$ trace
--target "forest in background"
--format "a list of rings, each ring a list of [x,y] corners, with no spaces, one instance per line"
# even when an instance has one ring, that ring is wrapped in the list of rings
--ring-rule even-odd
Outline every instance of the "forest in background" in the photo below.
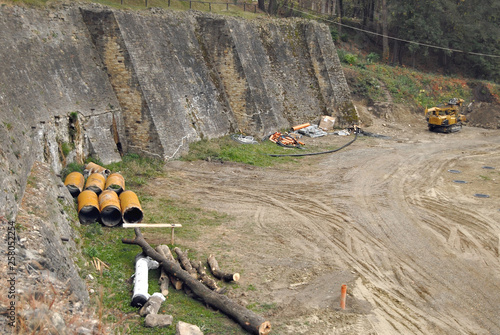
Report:
[[[351,39],[350,43],[357,43],[361,50],[378,53],[381,61],[388,64],[411,67],[422,70],[436,72],[440,74],[457,74],[478,79],[500,82],[500,1],[494,0],[367,0],[300,0],[296,2],[289,0],[269,0],[267,11],[282,16],[318,17],[332,27],[333,36],[340,42],[348,42],[348,36],[355,36],[355,40]]]

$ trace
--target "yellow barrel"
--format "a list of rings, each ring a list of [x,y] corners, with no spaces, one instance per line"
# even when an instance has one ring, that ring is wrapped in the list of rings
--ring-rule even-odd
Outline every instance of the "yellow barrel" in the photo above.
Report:
[[[122,216],[120,206],[120,202],[118,196],[116,192],[112,190],[105,190],[98,196],[99,203],[101,222],[105,225],[110,227],[118,225],[122,221]]]
[[[85,171],[90,175],[94,173],[99,173],[105,176],[109,175],[111,171],[95,163],[91,162],[89,162],[85,167]]]
[[[85,181],[84,178],[83,174],[79,172],[70,172],[65,179],[64,185],[65,185],[73,197],[77,197],[83,189]]]
[[[94,192],[98,195],[101,193],[104,188],[105,184],[105,178],[102,174],[96,173],[92,173],[87,179],[85,186],[85,190],[90,190]]]
[[[95,192],[89,190],[85,190],[79,194],[77,199],[78,201],[78,213],[79,219],[82,224],[86,224],[95,222],[99,220],[100,215],[99,208],[98,197]]]
[[[117,173],[111,173],[106,180],[105,189],[114,191],[118,194],[119,194],[124,191],[125,187],[125,182],[124,178],[121,174]]]
[[[134,223],[141,222],[143,218],[143,214],[138,197],[133,191],[128,190],[121,193],[119,197],[121,204],[122,216],[124,223]]]

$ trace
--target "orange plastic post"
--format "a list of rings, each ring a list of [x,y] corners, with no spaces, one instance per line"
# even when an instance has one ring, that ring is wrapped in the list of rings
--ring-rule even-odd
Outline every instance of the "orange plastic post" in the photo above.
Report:
[[[341,286],[341,292],[340,307],[343,309],[345,309],[346,299],[347,286],[345,284]]]

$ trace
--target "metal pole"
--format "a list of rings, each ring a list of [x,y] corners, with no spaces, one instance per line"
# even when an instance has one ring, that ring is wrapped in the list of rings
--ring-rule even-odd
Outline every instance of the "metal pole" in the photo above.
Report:
[[[190,6],[189,8],[191,9],[192,7],[192,2],[191,1],[189,2]]]
[[[211,2],[209,2],[209,10],[211,13]]]

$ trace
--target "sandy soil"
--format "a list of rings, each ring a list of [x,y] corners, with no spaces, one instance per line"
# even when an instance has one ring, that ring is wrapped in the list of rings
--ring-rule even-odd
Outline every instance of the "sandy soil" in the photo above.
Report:
[[[303,158],[300,163],[278,168],[262,168],[230,163],[205,162],[191,163],[176,161],[167,164],[168,177],[154,180],[157,190],[167,197],[186,200],[198,206],[227,213],[234,218],[227,225],[206,228],[202,239],[189,246],[201,252],[212,252],[218,254],[220,265],[242,273],[241,287],[256,290],[244,290],[246,297],[238,297],[243,303],[251,301],[274,306],[265,316],[272,324],[275,334],[500,334],[500,201],[500,131],[465,126],[460,133],[448,134],[429,133],[423,117],[409,116],[395,121],[373,119],[365,130],[391,138],[360,137],[352,145],[337,153]],[[313,141],[327,141],[341,145],[353,138],[330,135]],[[348,286],[347,309],[339,309],[341,284]],[[487,194],[489,198],[477,198],[474,194]]]

